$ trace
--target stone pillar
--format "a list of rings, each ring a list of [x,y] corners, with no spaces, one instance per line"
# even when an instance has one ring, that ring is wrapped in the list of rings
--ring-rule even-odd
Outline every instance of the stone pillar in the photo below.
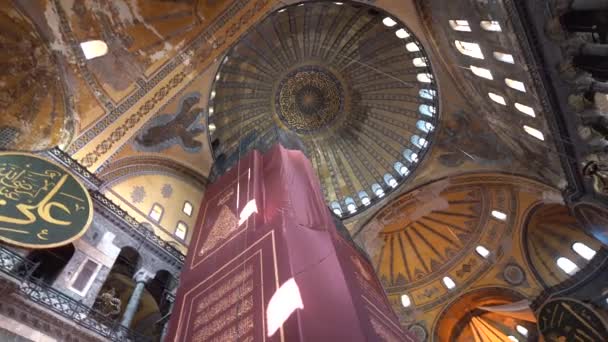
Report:
[[[169,321],[167,318],[167,320],[163,325],[162,331],[161,333],[161,337],[160,342],[164,341],[166,336],[168,332],[169,325]],[[173,309],[174,303],[175,302],[171,302],[171,303],[168,311],[170,315]]]
[[[137,310],[140,303],[143,292],[145,288],[145,284],[149,277],[144,273],[137,272],[135,279],[136,285],[132,293],[122,317],[121,321],[121,325],[125,327],[125,328],[129,328]]]

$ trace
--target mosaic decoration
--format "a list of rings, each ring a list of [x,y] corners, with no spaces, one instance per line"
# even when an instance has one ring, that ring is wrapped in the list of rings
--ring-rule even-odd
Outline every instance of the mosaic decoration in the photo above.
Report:
[[[51,248],[65,245],[77,239],[84,234],[92,222],[93,212],[92,200],[87,189],[73,176],[64,168],[47,160],[34,155],[14,152],[0,153],[0,240],[17,246],[31,248]]]
[[[144,187],[142,186],[135,186],[132,191],[131,194],[131,199],[133,203],[142,203],[143,201],[146,196],[146,192]]]
[[[176,144],[180,145],[186,152],[195,153],[201,150],[203,143],[195,139],[204,132],[204,125],[200,122],[203,112],[202,108],[194,106],[200,101],[200,95],[196,93],[187,95],[181,100],[177,113],[160,115],[151,120],[134,139],[134,145],[139,150],[149,152],[159,152],[168,148]]]
[[[280,83],[276,92],[275,109],[280,119],[289,129],[298,133],[314,133],[326,128],[334,122],[343,109],[343,100],[342,87],[338,80],[329,71],[319,67],[303,67],[290,72]]]
[[[173,192],[173,188],[172,188],[171,184],[164,184],[162,188],[161,189],[161,193],[164,199],[165,198],[170,198]]]
[[[209,106],[214,110],[208,117],[208,124],[216,126],[209,142],[213,142],[214,156],[222,171],[230,169],[239,157],[252,149],[271,145],[278,140],[281,131],[298,135],[322,185],[322,191],[328,203],[337,202],[342,210],[342,218],[354,215],[373,205],[379,195],[372,188],[380,187],[384,196],[409,178],[429,148],[439,115],[437,111],[439,98],[429,60],[422,46],[408,28],[401,23],[391,29],[382,24],[384,15],[361,4],[345,3],[341,5],[328,1],[317,1],[287,7],[270,15],[247,33],[227,54],[220,67],[209,95]],[[398,27],[410,33],[406,39],[400,39],[394,34]],[[355,210],[347,209],[349,203],[355,205]],[[423,114],[421,108],[432,108]],[[359,195],[364,190],[368,195]]]

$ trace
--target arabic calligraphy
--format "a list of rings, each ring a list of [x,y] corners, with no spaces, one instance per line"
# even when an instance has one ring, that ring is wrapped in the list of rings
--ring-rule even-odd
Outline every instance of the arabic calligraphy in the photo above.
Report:
[[[45,247],[57,246],[67,243],[84,232],[92,220],[92,209],[91,200],[87,191],[74,177],[61,167],[37,156],[14,152],[16,153],[0,153],[0,240],[26,247]]]

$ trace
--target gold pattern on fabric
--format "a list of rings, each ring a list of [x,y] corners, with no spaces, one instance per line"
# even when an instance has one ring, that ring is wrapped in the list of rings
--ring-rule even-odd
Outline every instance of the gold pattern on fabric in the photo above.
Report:
[[[194,336],[193,341],[208,341],[210,337],[221,332],[224,333],[236,325],[238,330],[239,323],[248,319],[252,319],[251,314],[253,307],[253,296],[249,296],[245,298],[236,306],[232,310],[228,310],[210,322],[206,322],[206,324],[198,329]],[[227,339],[231,341],[235,339]],[[253,323],[250,327],[253,328]]]
[[[234,213],[225,205],[223,205],[220,210],[220,213],[216,221],[212,227],[209,235],[203,245],[199,253],[201,255],[207,253],[220,243],[222,241],[226,239],[231,233],[235,231],[238,226],[238,220]]]
[[[250,267],[248,267],[241,271],[224,283],[223,285],[206,296],[200,301],[197,307],[196,312],[197,314],[201,312],[214,303],[223,298],[229,292],[250,278],[253,273],[253,269]]]

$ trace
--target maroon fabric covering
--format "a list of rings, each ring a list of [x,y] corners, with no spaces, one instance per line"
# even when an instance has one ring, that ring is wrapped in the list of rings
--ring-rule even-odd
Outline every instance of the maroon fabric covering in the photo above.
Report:
[[[171,319],[168,341],[241,341],[415,341],[412,337],[403,333],[372,267],[366,259],[337,233],[312,166],[301,152],[287,150],[278,145],[263,156],[256,151],[250,153],[231,170],[208,188],[199,215],[182,275]],[[303,307],[296,309],[273,336],[268,336],[267,308],[270,301],[280,287],[291,279],[295,280]],[[253,202],[257,205],[257,212],[238,223],[242,212]],[[293,295],[286,300],[291,302]]]

